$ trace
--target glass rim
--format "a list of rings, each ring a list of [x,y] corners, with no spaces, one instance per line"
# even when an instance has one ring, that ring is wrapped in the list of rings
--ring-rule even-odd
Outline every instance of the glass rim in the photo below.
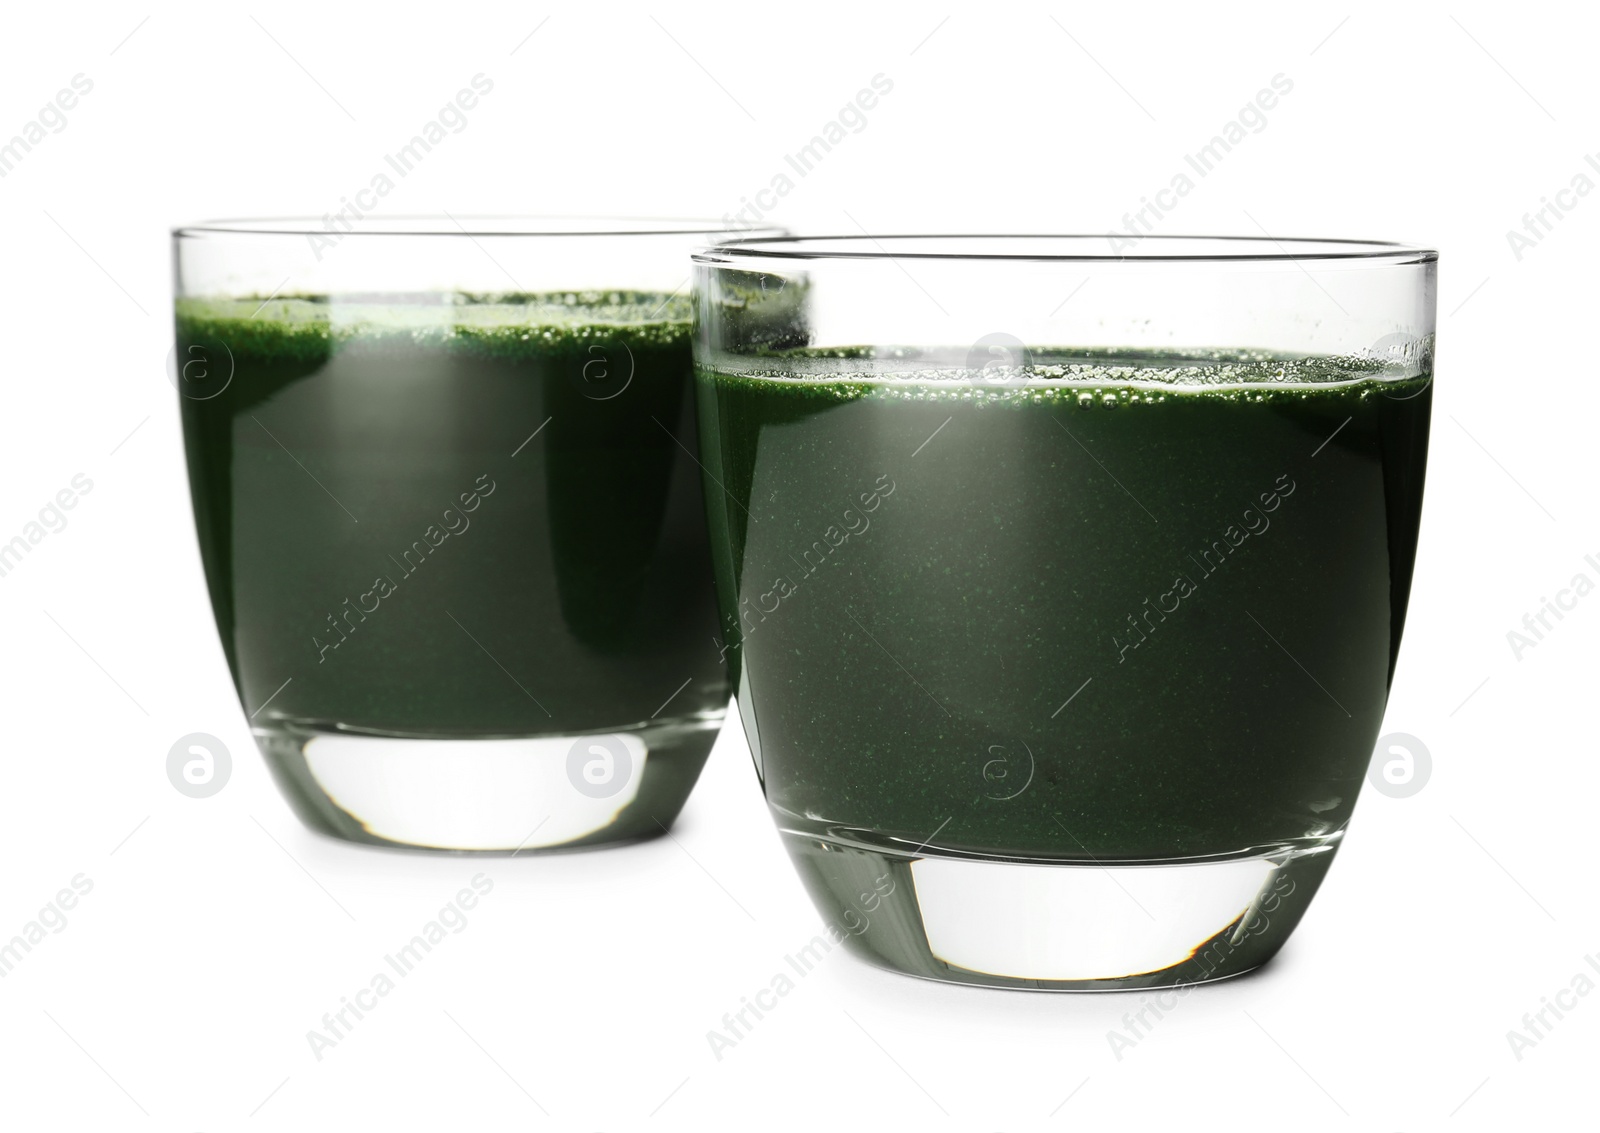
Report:
[[[1171,263],[1214,264],[1268,262],[1368,261],[1394,266],[1437,262],[1438,251],[1422,246],[1396,242],[1339,238],[1193,235],[963,233],[957,234],[924,234],[799,236],[791,235],[745,237],[695,249],[693,261],[710,265],[734,263],[743,258],[781,260],[832,260],[1019,261],[1079,263]],[[963,243],[984,241],[993,245],[1035,243],[1041,247],[1006,250]]]
[[[751,226],[729,227],[725,221],[706,218],[507,214],[458,215],[446,214],[398,214],[370,218],[375,227],[333,228],[325,217],[297,216],[213,219],[172,227],[171,232],[175,239],[215,236],[326,236],[334,233],[340,237],[577,237],[708,236],[720,233],[750,233]],[[778,225],[755,225],[760,239],[781,237],[786,231]]]

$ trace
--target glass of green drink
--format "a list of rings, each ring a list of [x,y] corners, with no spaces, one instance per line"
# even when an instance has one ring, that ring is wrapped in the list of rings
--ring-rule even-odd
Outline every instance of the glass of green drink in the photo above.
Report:
[[[308,826],[351,841],[443,849],[511,852],[619,842],[661,833],[681,809],[718,732],[729,691],[712,590],[693,416],[687,253],[719,236],[716,222],[499,218],[344,218],[214,222],[176,230],[174,382],[179,389],[194,513],[213,612],[241,703],[278,784]]]
[[[765,795],[788,850],[837,943],[890,970],[965,984],[1071,990],[1182,986],[1243,973],[1269,960],[1293,929],[1331,864],[1368,768],[1394,673],[1415,557],[1430,417],[1437,254],[1423,249],[1371,242],[1197,238],[912,236],[740,240],[696,253],[696,387],[718,599],[738,703]]]

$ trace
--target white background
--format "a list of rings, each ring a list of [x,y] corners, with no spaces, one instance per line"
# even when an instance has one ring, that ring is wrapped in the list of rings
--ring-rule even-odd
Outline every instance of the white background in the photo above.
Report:
[[[0,586],[5,731],[0,782],[0,938],[10,938],[80,872],[94,889],[0,984],[0,1122],[9,1128],[310,1130],[315,1128],[824,1129],[896,1121],[912,1128],[1508,1128],[1591,1111],[1600,994],[1590,995],[1519,1061],[1505,1037],[1600,952],[1594,881],[1595,684],[1600,598],[1591,596],[1518,661],[1505,635],[1600,554],[1594,503],[1596,193],[1518,262],[1505,237],[1600,149],[1590,13],[1579,6],[1117,5],[881,11],[860,3],[695,7],[275,3],[267,7],[15,5],[0,41],[0,136],[10,136],[80,71],[94,89],[0,184],[5,381],[0,426],[0,537],[15,535],[78,472],[94,489]],[[1139,996],[1049,996],[945,987],[879,973],[836,951],[720,1062],[705,1036],[820,929],[760,801],[742,734],[731,720],[672,839],[598,854],[480,860],[363,850],[310,835],[291,817],[256,756],[213,633],[188,509],[174,392],[162,373],[170,336],[168,227],[204,217],[328,212],[479,71],[495,90],[386,202],[390,211],[724,214],[755,193],[876,73],[895,83],[870,118],[782,201],[776,220],[818,232],[949,230],[1105,231],[1159,187],[1278,72],[1295,88],[1161,226],[1167,231],[1393,238],[1441,249],[1437,402],[1424,528],[1408,633],[1384,730],[1417,735],[1433,753],[1432,780],[1411,799],[1366,793],[1331,876],[1287,949],[1262,974],[1197,992],[1119,1061],[1105,1037]],[[304,1037],[479,870],[496,883],[471,920],[319,1063]],[[183,798],[163,772],[172,741],[197,730],[221,736],[235,754],[234,778],[214,799]]]

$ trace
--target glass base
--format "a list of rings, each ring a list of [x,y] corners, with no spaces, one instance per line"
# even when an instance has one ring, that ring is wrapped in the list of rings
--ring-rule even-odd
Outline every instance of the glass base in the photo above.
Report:
[[[673,822],[693,788],[718,733],[722,711],[606,732],[497,737],[400,736],[283,719],[255,728],[256,739],[279,786],[301,819],[314,830],[354,842],[445,851],[513,853],[570,849],[627,842],[659,835]]]
[[[867,962],[907,975],[969,985],[1064,991],[1108,991],[1181,986],[1230,978],[1261,966],[1278,951],[1299,921],[1331,863],[1339,835],[1207,858],[1148,862],[1042,861],[934,852],[931,848],[876,844],[878,839],[834,828],[819,832],[811,822],[777,814],[785,844],[833,939]]]

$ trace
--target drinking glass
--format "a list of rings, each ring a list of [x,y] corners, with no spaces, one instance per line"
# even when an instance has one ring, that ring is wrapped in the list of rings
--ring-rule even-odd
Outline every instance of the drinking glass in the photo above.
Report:
[[[1075,990],[1179,986],[1236,975],[1265,963],[1291,933],[1332,862],[1366,773],[1394,674],[1415,556],[1429,426],[1437,254],[1424,249],[1362,241],[1090,236],[902,236],[740,240],[697,252],[695,360],[701,443],[720,612],[741,716],[770,811],[834,943],[892,970],[956,983]]]
[[[221,221],[174,231],[176,342],[173,359],[201,557],[225,656],[257,742],[285,796],[310,827],[351,841],[457,850],[512,851],[611,843],[660,833],[673,821],[699,774],[724,715],[729,688],[714,608],[692,409],[687,253],[719,236],[716,222],[545,218],[346,218]]]

